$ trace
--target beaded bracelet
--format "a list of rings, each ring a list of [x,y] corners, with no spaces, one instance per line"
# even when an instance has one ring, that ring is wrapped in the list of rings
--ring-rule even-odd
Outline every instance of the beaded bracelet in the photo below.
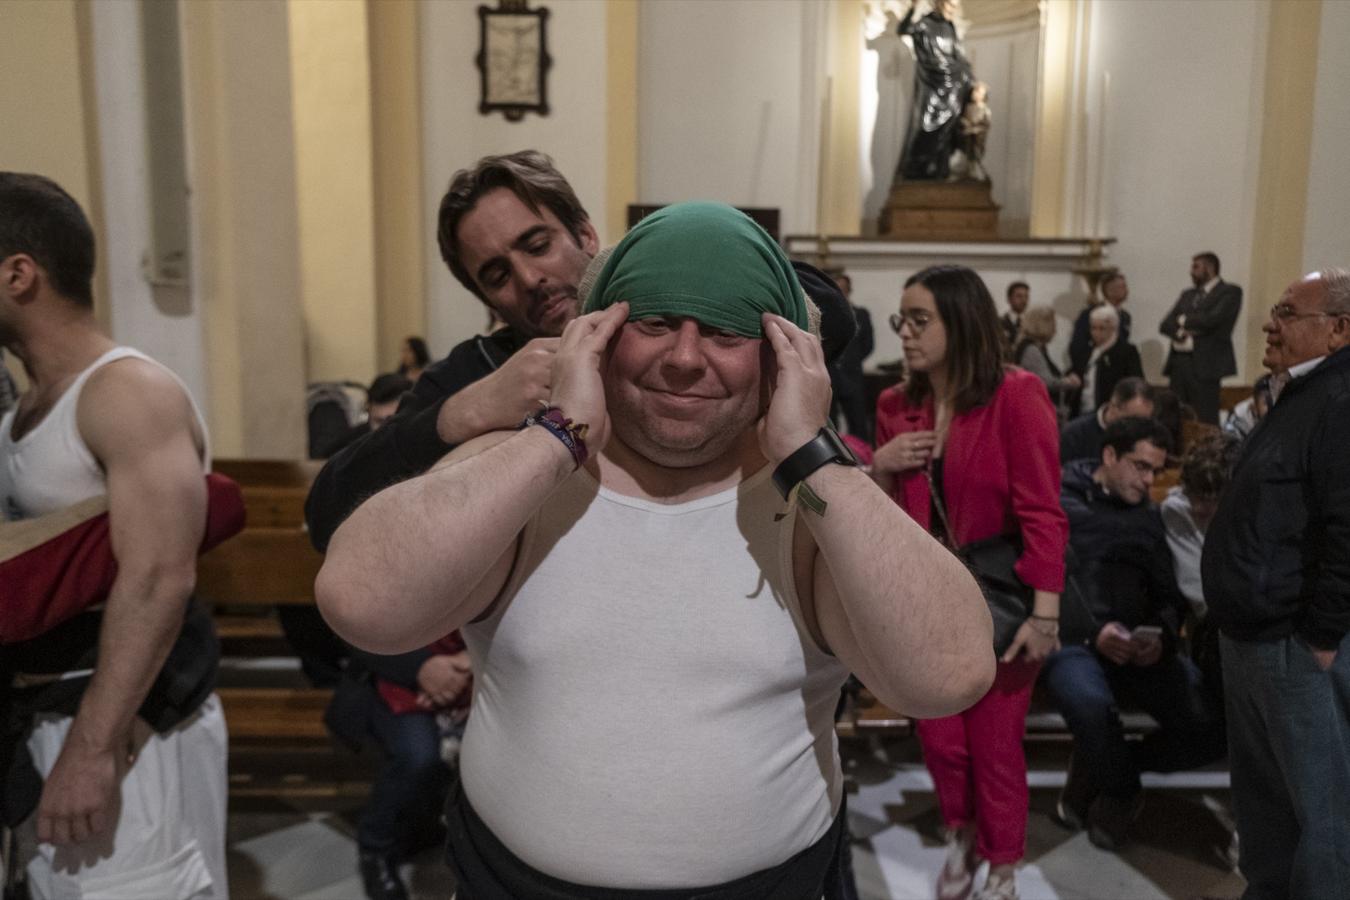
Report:
[[[557,406],[545,406],[541,411],[526,417],[518,429],[522,430],[532,425],[540,425],[564,444],[573,458],[578,468],[584,464],[588,457],[588,451],[585,440],[589,425],[585,424],[574,424],[572,420],[566,417]]]

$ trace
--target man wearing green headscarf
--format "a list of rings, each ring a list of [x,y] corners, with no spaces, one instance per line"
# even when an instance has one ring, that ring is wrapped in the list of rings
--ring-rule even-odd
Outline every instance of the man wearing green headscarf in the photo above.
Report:
[[[661,210],[632,230],[605,262],[580,316],[563,331],[547,405],[513,432],[489,434],[460,446],[435,470],[372,496],[336,532],[315,592],[325,615],[344,638],[375,653],[402,652],[461,625],[476,672],[474,706],[461,753],[461,782],[448,810],[450,862],[464,896],[644,899],[682,897],[819,899],[842,835],[841,777],[831,715],[844,677],[851,670],[885,703],[919,717],[951,714],[982,696],[994,675],[989,614],[973,577],[860,472],[827,427],[829,376],[793,271],[777,245],[743,215],[721,204],[689,203]],[[381,525],[394,509],[420,526],[391,536]]]

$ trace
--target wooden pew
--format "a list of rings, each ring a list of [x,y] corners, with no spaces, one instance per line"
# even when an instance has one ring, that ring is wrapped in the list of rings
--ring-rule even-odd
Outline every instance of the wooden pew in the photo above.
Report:
[[[304,460],[216,460],[214,469],[240,483],[248,516],[244,531],[198,559],[197,597],[211,606],[225,653],[220,695],[230,734],[230,779],[232,796],[330,796],[366,776],[364,760],[354,764],[350,754],[337,752],[322,720],[332,691],[310,687],[293,665],[276,666],[277,657],[293,657],[274,612],[278,606],[314,604],[313,586],[323,557],[313,549],[304,525],[303,507],[310,485],[321,464]]]

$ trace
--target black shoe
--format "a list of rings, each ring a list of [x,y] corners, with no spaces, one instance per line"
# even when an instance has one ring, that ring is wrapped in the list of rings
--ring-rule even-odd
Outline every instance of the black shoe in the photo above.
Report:
[[[1141,812],[1144,802],[1142,792],[1125,798],[1115,797],[1103,794],[1095,799],[1090,807],[1088,835],[1091,843],[1101,849],[1113,852],[1123,849],[1128,842],[1130,828]]]
[[[365,893],[369,900],[409,900],[408,892],[399,874],[395,857],[389,854],[362,851],[359,855],[359,869]]]
[[[1066,775],[1066,782],[1059,795],[1055,809],[1051,816],[1052,820],[1063,827],[1072,831],[1079,831],[1084,828],[1088,818],[1088,812],[1093,799],[1093,791],[1091,782],[1085,767],[1080,764],[1075,766],[1075,756],[1071,754]]]

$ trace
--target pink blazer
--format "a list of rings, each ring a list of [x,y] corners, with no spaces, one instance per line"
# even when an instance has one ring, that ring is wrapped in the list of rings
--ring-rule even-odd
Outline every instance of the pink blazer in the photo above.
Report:
[[[1024,552],[1014,568],[1023,582],[1036,589],[1057,592],[1063,590],[1068,521],[1059,500],[1061,482],[1058,431],[1055,412],[1044,384],[1036,375],[1010,366],[990,402],[953,417],[944,449],[943,482],[953,541],[959,546],[1002,534],[1022,534]],[[878,399],[876,430],[878,448],[901,433],[933,429],[934,411],[931,397],[915,408],[906,401],[901,385],[885,390]],[[905,511],[926,529],[930,528],[930,489],[922,468],[898,474],[892,496]]]

